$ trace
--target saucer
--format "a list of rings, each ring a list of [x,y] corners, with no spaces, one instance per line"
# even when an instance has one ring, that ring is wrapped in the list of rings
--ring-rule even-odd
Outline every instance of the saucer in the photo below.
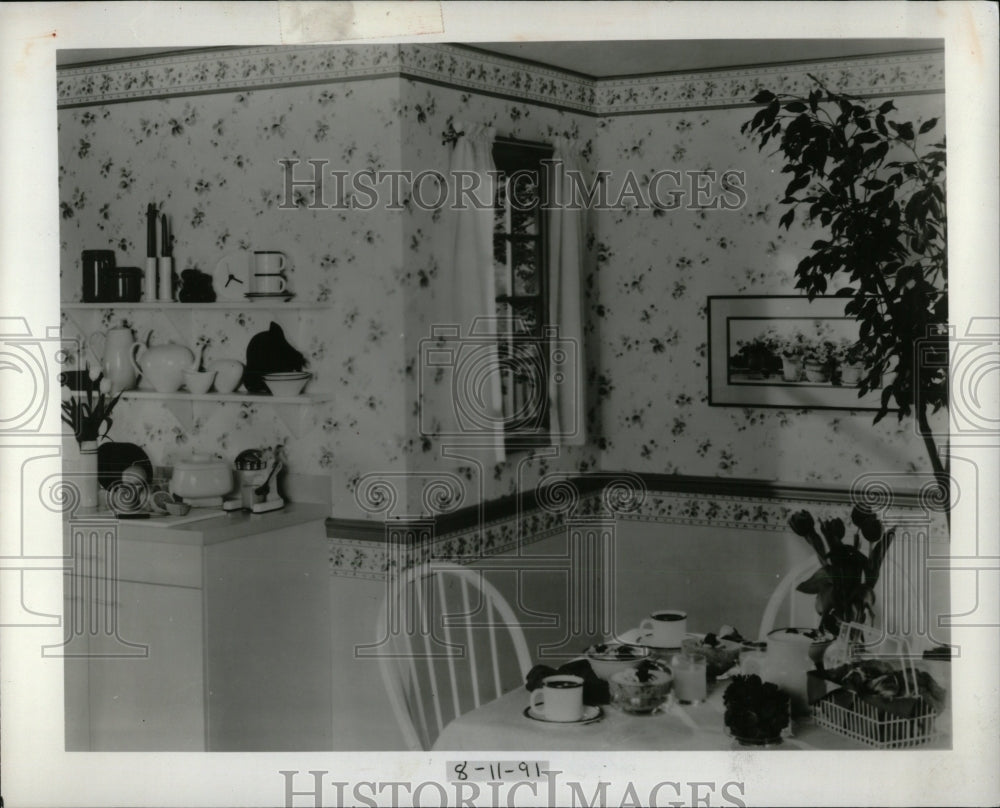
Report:
[[[253,293],[251,292],[244,295],[248,300],[253,300],[281,299],[286,301],[290,300],[294,297],[294,293],[290,292],[270,293]]]
[[[592,705],[585,705],[583,715],[580,719],[573,721],[554,721],[545,717],[544,713],[535,707],[529,706],[524,709],[523,713],[525,717],[544,723],[556,725],[577,725],[594,723],[602,718],[603,712],[600,706]]]
[[[634,628],[626,631],[614,638],[614,641],[626,644],[639,646],[659,651],[665,651],[680,650],[681,646],[663,646],[647,641],[652,639],[651,633],[639,628]],[[685,634],[686,637],[693,636],[690,634]]]

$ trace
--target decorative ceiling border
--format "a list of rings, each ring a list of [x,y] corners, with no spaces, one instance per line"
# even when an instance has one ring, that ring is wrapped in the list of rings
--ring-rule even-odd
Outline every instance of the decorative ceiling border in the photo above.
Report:
[[[781,92],[801,92],[810,86],[810,72],[836,90],[867,96],[944,92],[943,50],[835,60],[596,80],[557,69],[448,44],[391,44],[350,46],[256,47],[180,53],[151,58],[58,68],[57,73],[57,106],[67,108],[179,96],[400,76],[499,97],[510,98],[594,116],[610,116],[751,105],[753,96],[763,87]]]

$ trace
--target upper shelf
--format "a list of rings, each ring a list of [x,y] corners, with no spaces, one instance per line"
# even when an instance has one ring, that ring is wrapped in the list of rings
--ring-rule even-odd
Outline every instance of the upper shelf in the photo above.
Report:
[[[271,303],[246,301],[220,301],[209,303],[184,303],[163,301],[145,302],[106,302],[96,303],[62,302],[62,308],[68,310],[138,309],[153,310],[240,310],[253,309],[270,310],[321,309],[330,308],[328,303],[290,300],[286,302]]]

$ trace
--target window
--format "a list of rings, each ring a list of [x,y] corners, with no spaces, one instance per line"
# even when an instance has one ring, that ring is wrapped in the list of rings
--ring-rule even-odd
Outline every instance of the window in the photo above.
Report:
[[[547,335],[548,302],[546,285],[548,255],[544,212],[548,195],[544,161],[552,156],[552,146],[509,140],[497,140],[492,151],[497,173],[494,227],[494,273],[499,342],[498,351],[501,371],[506,445],[509,450],[549,444],[548,382],[549,350]]]

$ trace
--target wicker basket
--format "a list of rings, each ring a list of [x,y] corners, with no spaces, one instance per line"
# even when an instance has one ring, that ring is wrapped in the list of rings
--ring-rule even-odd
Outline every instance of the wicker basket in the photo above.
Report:
[[[888,713],[865,701],[850,690],[837,690],[813,704],[814,718],[817,725],[875,748],[884,749],[906,748],[924,744],[937,736],[936,722],[937,714],[931,705],[921,698],[914,713],[908,717],[901,717]],[[849,697],[850,702],[846,705],[837,702]]]
[[[844,688],[834,690],[813,703],[814,719],[818,725],[872,747],[883,749],[891,749],[913,747],[926,743],[937,736],[936,722],[937,712],[934,706],[919,694],[917,675],[907,639],[889,637],[883,641],[897,647],[909,708],[904,715],[882,709],[851,690]],[[854,623],[844,623],[841,627],[842,638],[847,640],[850,631],[855,630],[865,635],[873,631],[870,627]]]

